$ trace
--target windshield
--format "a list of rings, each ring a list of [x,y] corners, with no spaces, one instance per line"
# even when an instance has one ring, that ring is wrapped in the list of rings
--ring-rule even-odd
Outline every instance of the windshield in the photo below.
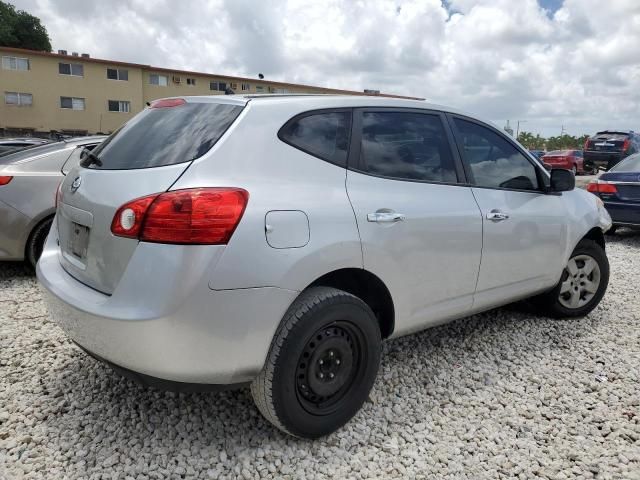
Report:
[[[610,171],[627,172],[640,172],[640,154],[635,154],[628,157],[610,169]]]
[[[220,138],[241,112],[242,107],[227,104],[205,103],[185,103],[178,106],[159,108],[147,108],[114,133],[81,162],[81,166],[86,168],[112,170],[140,169],[171,165],[191,161],[205,154]]]

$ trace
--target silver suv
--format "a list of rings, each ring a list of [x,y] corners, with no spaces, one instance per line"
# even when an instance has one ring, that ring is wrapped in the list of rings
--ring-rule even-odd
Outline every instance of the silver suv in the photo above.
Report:
[[[590,193],[574,189],[573,173],[561,169],[548,173],[534,157],[499,129],[453,110],[420,102],[370,97],[324,96],[214,96],[157,100],[106,140],[71,171],[59,188],[57,214],[37,269],[51,315],[77,344],[94,356],[147,383],[169,383],[174,388],[249,384],[262,415],[285,432],[310,439],[330,433],[345,423],[360,409],[373,385],[380,363],[381,341],[526,298],[551,316],[576,317],[590,313],[604,295],[610,273],[602,234],[612,223],[600,201]]]

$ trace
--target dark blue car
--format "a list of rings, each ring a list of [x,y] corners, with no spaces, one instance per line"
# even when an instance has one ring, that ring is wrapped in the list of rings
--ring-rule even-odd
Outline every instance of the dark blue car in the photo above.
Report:
[[[613,226],[609,232],[613,233],[618,226],[640,227],[640,153],[628,157],[617,164],[597,179],[588,184],[587,189],[602,199],[613,221]]]

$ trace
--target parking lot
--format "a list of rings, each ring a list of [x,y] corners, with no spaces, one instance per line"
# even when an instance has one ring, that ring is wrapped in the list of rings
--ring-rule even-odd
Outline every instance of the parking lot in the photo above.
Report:
[[[34,276],[20,264],[0,264],[0,478],[330,478],[557,478],[640,479],[640,398],[637,387],[640,376],[640,301],[636,292],[640,279],[640,235],[623,229],[609,241],[608,252],[611,265],[611,284],[603,302],[585,319],[565,321],[549,320],[518,306],[485,313],[385,344],[381,373],[366,406],[343,430],[316,442],[297,440],[278,432],[258,414],[247,389],[216,394],[174,394],[145,389],[121,377],[79,351],[47,317]]]

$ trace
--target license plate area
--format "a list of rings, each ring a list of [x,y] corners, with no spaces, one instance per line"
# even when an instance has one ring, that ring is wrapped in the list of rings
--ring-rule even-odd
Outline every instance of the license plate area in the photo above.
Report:
[[[86,268],[86,262],[90,231],[90,227],[73,222],[69,222],[66,237],[62,246],[62,254],[67,261],[77,268],[83,270]]]
[[[71,228],[68,251],[78,259],[82,261],[86,259],[89,235],[90,228],[73,222],[71,222]]]

